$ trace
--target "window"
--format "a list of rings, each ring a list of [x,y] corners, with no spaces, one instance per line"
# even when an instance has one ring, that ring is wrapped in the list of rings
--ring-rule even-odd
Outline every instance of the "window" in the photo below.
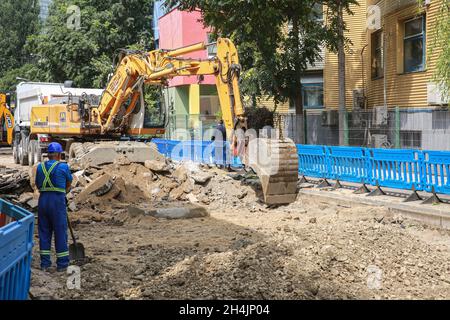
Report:
[[[423,71],[425,67],[425,17],[424,16],[406,21],[404,25],[404,72],[414,72]]]
[[[313,12],[314,18],[316,21],[323,21],[323,7],[322,3],[316,3],[313,8]]]
[[[303,84],[303,105],[305,109],[316,109],[323,108],[324,104],[323,83],[314,83],[310,84]]]
[[[214,45],[208,46],[208,57],[211,58],[215,57],[217,54],[217,46],[216,44]],[[207,35],[207,43],[213,43],[217,41],[217,40],[214,36],[213,38],[213,34],[209,33]]]
[[[371,70],[372,79],[374,79],[382,77],[384,72],[384,66],[383,43],[383,35],[382,30],[375,32],[371,35],[372,59]]]
[[[401,148],[410,149],[420,149],[422,146],[422,132],[420,131],[400,131]]]

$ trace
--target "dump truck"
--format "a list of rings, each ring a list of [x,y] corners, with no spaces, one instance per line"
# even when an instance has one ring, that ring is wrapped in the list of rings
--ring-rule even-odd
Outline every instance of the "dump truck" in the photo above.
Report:
[[[68,102],[33,106],[31,114],[31,142],[45,134],[53,141],[60,141],[71,159],[81,165],[92,164],[96,165],[109,163],[119,156],[126,156],[131,162],[144,162],[159,156],[155,146],[135,138],[144,135],[162,134],[166,126],[167,107],[159,105],[159,110],[150,109],[146,103],[144,90],[148,86],[167,86],[170,79],[181,76],[196,76],[200,79],[207,74],[215,76],[223,119],[234,149],[243,162],[257,174],[261,181],[265,202],[269,204],[287,204],[295,201],[297,194],[298,168],[298,157],[296,147],[292,140],[284,137],[252,137],[246,134],[248,128],[239,86],[239,79],[242,70],[235,45],[229,39],[219,38],[216,43],[200,43],[185,47],[167,50],[161,49],[148,52],[133,50],[121,50],[118,65],[99,101],[95,101],[88,96]],[[217,45],[217,55],[208,59],[193,59],[184,57],[193,52],[205,50],[212,45]]]
[[[47,134],[31,134],[31,119],[32,107],[41,105],[45,108],[52,108],[54,105],[71,103],[86,95],[91,97],[91,99],[99,98],[103,94],[103,89],[94,89],[72,88],[70,82],[62,83],[30,82],[22,82],[17,86],[16,93],[16,106],[14,112],[14,127],[13,152],[14,162],[23,165],[32,165],[41,161],[43,155],[45,155],[50,139]],[[61,124],[59,118],[58,125]]]

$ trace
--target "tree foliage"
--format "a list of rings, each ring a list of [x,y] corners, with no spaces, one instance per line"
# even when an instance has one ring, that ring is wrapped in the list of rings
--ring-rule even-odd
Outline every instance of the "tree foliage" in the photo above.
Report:
[[[38,1],[32,0],[2,0],[0,3],[0,78],[6,77],[9,79],[18,71],[10,71],[21,67],[30,61],[30,55],[26,48],[27,37],[39,31],[39,8]],[[0,81],[1,89],[10,89],[8,84],[12,81],[6,80]],[[28,70],[30,67],[22,67]]]
[[[194,10],[199,9],[203,12],[204,23],[214,28],[216,35],[221,36],[231,37],[238,46],[241,62],[244,68],[242,89],[248,96],[266,94],[274,98],[276,102],[292,101],[297,107],[297,113],[302,111],[298,106],[301,102],[301,79],[308,66],[319,60],[322,46],[327,46],[331,51],[336,51],[338,43],[337,20],[337,5],[341,4],[347,13],[351,13],[349,5],[358,3],[354,0],[317,1],[313,0],[286,0],[270,1],[250,0],[237,2],[233,0],[166,0],[166,6],[180,5],[182,10]],[[315,4],[328,5],[328,21],[324,23],[318,20]]]
[[[120,48],[127,48],[131,45],[138,46],[149,50],[153,44],[151,33],[152,23],[152,8],[153,0],[53,0],[50,10],[50,14],[43,27],[43,32],[32,37],[28,44],[30,50],[36,54],[36,64],[43,73],[43,80],[59,82],[69,79],[73,80],[77,86],[92,87],[90,86],[101,87],[106,84],[108,74],[112,72],[113,57],[116,50]],[[69,28],[67,22],[71,14],[68,8],[74,5],[79,6],[81,15],[80,22],[80,28]]]
[[[436,25],[431,35],[431,40],[429,48],[429,56],[432,56],[434,52],[438,52],[438,56],[436,64],[436,71],[434,77],[444,95],[448,98],[450,98],[450,0],[441,0],[439,11],[436,20]],[[419,0],[419,4],[423,5],[424,0]]]

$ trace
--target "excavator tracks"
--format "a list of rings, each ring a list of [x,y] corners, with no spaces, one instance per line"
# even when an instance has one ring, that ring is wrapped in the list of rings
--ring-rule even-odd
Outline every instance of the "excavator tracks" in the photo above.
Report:
[[[298,155],[296,145],[292,140],[287,138],[278,140],[276,139],[265,139],[259,138],[249,143],[249,153],[247,156],[246,161],[250,167],[254,170],[260,179],[264,196],[264,202],[269,205],[280,205],[295,202],[297,195],[298,173]]]

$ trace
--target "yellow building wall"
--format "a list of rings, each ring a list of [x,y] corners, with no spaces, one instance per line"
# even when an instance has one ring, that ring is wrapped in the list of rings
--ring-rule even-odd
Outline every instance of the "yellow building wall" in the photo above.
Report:
[[[371,80],[371,33],[375,32],[366,28],[366,14],[368,6],[376,1],[360,1],[360,6],[352,6],[353,16],[345,16],[348,30],[347,36],[353,43],[346,51],[346,107],[351,109],[353,102],[353,89],[363,89],[363,78],[364,78],[369,107],[384,106],[384,81],[386,84],[387,107],[397,106],[404,107],[422,107],[427,106],[427,85],[432,79],[439,51],[437,49],[431,57],[426,49],[427,64],[425,71],[405,74],[403,70],[403,22],[421,14],[426,14],[426,42],[427,48],[432,40],[432,35],[436,17],[442,0],[431,1],[431,5],[426,8],[421,8],[411,0],[395,1],[396,7],[392,6],[393,1],[389,1],[385,4],[383,0],[377,3],[383,11],[382,28],[385,39],[386,79],[382,78]],[[326,51],[324,77],[325,103],[326,108],[338,108],[338,64],[337,55]],[[364,51],[364,76],[362,72],[362,66],[361,51],[367,45]]]
[[[346,22],[348,31],[344,34],[351,42],[346,50],[346,105],[351,107],[353,99],[353,89],[363,88],[362,63],[361,55],[362,49],[366,43],[366,6],[365,1],[360,1],[359,5],[352,5],[351,9],[354,15],[350,15],[345,14],[344,18]],[[338,70],[338,59],[337,54],[326,51],[325,57],[324,80],[324,102],[326,108],[339,108],[339,93]]]
[[[278,113],[285,114],[289,113],[289,103],[281,103],[275,104],[275,102],[273,99],[266,96],[263,96],[257,100],[257,106],[260,107],[265,107],[270,110],[274,110],[276,106],[276,112]]]
[[[391,13],[384,17],[383,26],[383,31],[386,38],[385,42],[386,62],[386,79],[382,78],[375,80],[371,80],[370,62],[366,70],[369,79],[368,92],[368,101],[369,107],[384,105],[384,82],[386,82],[386,101],[388,107],[423,107],[428,105],[427,100],[427,83],[432,80],[435,68],[438,51],[435,51],[431,57],[428,51],[434,30],[435,20],[441,4],[440,1],[431,1],[431,5],[425,10],[421,9],[416,5],[409,6]],[[403,66],[403,50],[404,22],[412,18],[420,16],[425,13],[426,21],[426,46],[425,50],[426,54],[426,66],[424,71],[409,73],[404,73]],[[368,49],[367,61],[370,61],[371,44],[370,41],[370,32],[367,39],[369,45]]]

